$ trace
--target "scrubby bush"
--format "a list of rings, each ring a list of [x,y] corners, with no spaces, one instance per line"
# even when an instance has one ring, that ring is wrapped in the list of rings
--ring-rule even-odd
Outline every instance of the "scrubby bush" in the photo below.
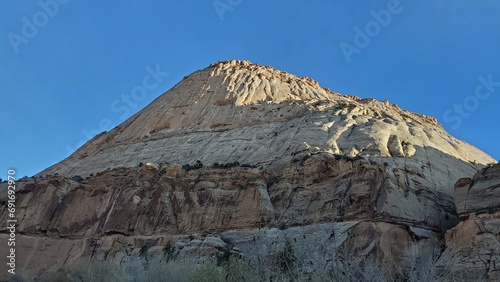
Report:
[[[212,165],[212,168],[220,168],[225,169],[229,168],[238,167],[240,166],[240,163],[236,161],[237,162],[233,162],[224,164],[220,164],[217,162]]]
[[[285,244],[284,248],[278,255],[279,265],[280,269],[284,272],[292,273],[293,271],[296,267],[297,258],[295,256],[294,251],[291,244],[288,238],[285,242]]]
[[[46,273],[36,281],[142,281],[153,282],[160,281],[197,282],[242,281],[247,282],[276,281],[309,281],[313,282],[326,281],[372,281],[376,282],[429,281],[486,281],[480,274],[470,273],[466,271],[458,272],[451,266],[442,270],[436,267],[436,258],[431,255],[426,256],[415,246],[411,246],[406,250],[398,263],[378,260],[376,256],[371,258],[358,256],[354,248],[344,248],[326,261],[313,262],[304,260],[304,254],[297,253],[291,241],[287,240],[273,257],[263,258],[257,262],[250,262],[235,254],[227,251],[208,259],[179,259],[175,260],[166,256],[148,256],[145,247],[137,257],[124,259],[120,262],[94,261],[88,265],[79,267],[75,266],[50,273]]]
[[[199,160],[197,160],[195,164],[192,165],[188,164],[183,165],[182,168],[183,170],[188,171],[192,170],[199,169],[203,168],[203,163]]]
[[[240,164],[237,160],[236,162],[228,163],[227,162],[224,166],[226,167],[224,168],[228,168],[239,167],[240,165]]]
[[[218,164],[220,163],[216,162],[212,164],[211,168],[224,168],[224,165],[222,164]]]
[[[76,182],[81,183],[85,180],[79,175],[75,175],[71,177],[71,181],[72,180]]]
[[[233,162],[230,162],[225,164],[221,164],[217,162],[216,162],[213,164],[212,164],[211,168],[226,169],[235,167],[250,168],[255,168],[258,166],[247,164],[241,164],[237,161]]]

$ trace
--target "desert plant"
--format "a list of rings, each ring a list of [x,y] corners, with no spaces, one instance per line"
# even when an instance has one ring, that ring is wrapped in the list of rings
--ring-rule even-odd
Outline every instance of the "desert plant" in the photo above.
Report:
[[[240,165],[240,164],[237,160],[236,162],[228,163],[227,163],[223,166],[226,168],[239,167]]]
[[[224,168],[224,165],[220,164],[217,162],[216,162],[212,164],[211,168]]]
[[[227,169],[228,168],[239,167],[240,165],[240,163],[236,161],[237,162],[233,162],[224,164],[220,164],[217,162],[215,163],[210,167],[215,168],[223,168]]]
[[[76,182],[81,183],[85,180],[79,175],[75,175],[70,178],[70,179]]]
[[[451,266],[443,270],[436,267],[437,257],[432,253],[428,254],[416,245],[411,245],[406,249],[398,262],[378,261],[382,254],[375,254],[365,257],[358,255],[361,251],[351,246],[344,246],[338,251],[332,251],[331,257],[324,261],[316,261],[308,260],[306,254],[289,240],[285,239],[279,250],[272,256],[265,257],[257,261],[247,260],[227,250],[209,258],[175,259],[164,254],[169,253],[170,247],[158,254],[147,253],[147,248],[142,248],[136,256],[126,257],[119,262],[94,260],[88,265],[73,266],[42,275],[37,281],[145,281],[149,282],[164,281],[185,282],[194,281],[198,282],[241,281],[248,282],[259,281],[309,281],[313,282],[328,281],[342,282],[353,281],[396,282],[409,281],[485,281],[484,272],[457,271]],[[275,241],[272,245],[277,246]]]
[[[213,261],[206,261],[204,265],[193,274],[188,280],[190,282],[214,282],[223,281],[221,276],[222,276],[216,265],[217,264]]]
[[[203,168],[203,163],[199,160],[197,160],[194,165],[187,164],[183,165],[182,168],[183,170],[188,171],[192,170],[199,169]]]
[[[291,243],[288,239],[286,239],[284,249],[278,253],[278,260],[280,269],[285,272],[291,272],[295,269],[297,260],[294,253],[294,250]]]

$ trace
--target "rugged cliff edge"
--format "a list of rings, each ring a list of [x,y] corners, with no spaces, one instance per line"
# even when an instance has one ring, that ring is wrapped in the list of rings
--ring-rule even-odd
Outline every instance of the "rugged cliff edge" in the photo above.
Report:
[[[439,264],[443,265],[451,263],[468,272],[488,273],[488,277],[493,281],[500,281],[500,163],[483,169],[478,172],[471,178],[463,178],[456,182],[454,195],[458,213],[460,220],[459,224],[447,232],[446,237],[446,249],[440,259]]]
[[[482,151],[447,134],[434,118],[405,111],[386,102],[341,95],[320,87],[316,81],[244,61],[229,61],[216,64],[188,76],[137,114],[112,130],[98,135],[65,160],[18,184],[18,266],[29,278],[65,266],[97,259],[119,262],[137,254],[167,256],[210,255],[225,251],[237,253],[250,260],[272,256],[272,243],[281,246],[292,239],[294,248],[304,250],[305,260],[324,261],[331,253],[352,245],[361,254],[371,254],[383,261],[399,261],[407,246],[414,245],[435,257],[440,255],[445,244],[445,232],[448,253],[453,249],[452,231],[467,223],[466,214],[498,209],[472,197],[488,186],[477,173],[471,181],[459,178],[470,177],[494,160]],[[7,211],[3,203],[0,207],[0,219],[6,221]],[[0,190],[0,203],[7,201],[3,183]],[[0,232],[2,242],[8,235],[4,225]],[[466,193],[461,188],[472,184]],[[482,171],[486,176],[491,167]]]

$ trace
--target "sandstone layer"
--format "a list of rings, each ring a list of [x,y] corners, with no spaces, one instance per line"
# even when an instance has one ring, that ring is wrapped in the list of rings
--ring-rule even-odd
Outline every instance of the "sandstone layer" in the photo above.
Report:
[[[234,252],[249,259],[272,258],[272,246],[281,246],[291,239],[296,249],[311,250],[303,260],[321,261],[346,246],[354,246],[362,254],[372,254],[382,261],[399,261],[406,246],[413,244],[435,255],[440,254],[446,232],[460,222],[459,215],[476,210],[492,210],[473,197],[482,193],[452,188],[459,178],[470,177],[494,160],[482,151],[447,134],[434,118],[405,111],[386,102],[341,95],[321,87],[313,80],[244,61],[230,61],[217,63],[188,76],[145,108],[111,131],[99,134],[66,159],[18,185],[19,255],[20,267],[30,277],[76,263],[96,258],[120,262],[135,254],[182,257],[189,254],[212,255],[223,251]],[[4,203],[0,207],[0,219],[6,221],[7,211]],[[1,185],[0,203],[6,202],[5,186]],[[2,242],[9,235],[5,227],[0,227]],[[461,187],[474,182],[461,179]],[[477,187],[486,187],[479,177]]]
[[[447,232],[446,237],[446,249],[438,262],[442,265],[452,263],[467,272],[486,273],[488,278],[493,281],[500,281],[500,163],[483,169],[477,173],[471,178],[463,178],[458,181],[455,186],[455,198],[458,214],[461,220],[459,224]]]
[[[364,253],[375,253],[388,260],[399,257],[407,244],[412,241],[430,249],[441,241],[443,232],[458,222],[451,197],[444,194],[433,195],[421,192],[411,196],[422,207],[415,216],[394,213],[388,208],[387,195],[391,193],[384,165],[372,164],[362,159],[355,160],[318,153],[299,161],[290,163],[284,174],[278,177],[256,168],[234,168],[224,169],[204,168],[186,172],[177,165],[160,166],[148,163],[140,168],[118,168],[102,172],[86,179],[70,179],[63,176],[42,176],[18,182],[17,216],[19,221],[17,242],[18,260],[24,274],[34,277],[42,273],[94,258],[105,259],[119,262],[146,249],[150,255],[164,254],[165,249],[172,256],[177,258],[192,255],[213,255],[224,250],[237,253],[250,260],[265,259],[272,260],[276,247],[282,248],[286,240],[292,240],[297,253],[309,254],[300,259],[321,262],[339,250],[348,241]],[[4,225],[0,230],[2,240],[7,238],[7,231]],[[8,213],[2,209],[0,220],[6,220]],[[0,198],[3,204],[6,200],[5,192]]]

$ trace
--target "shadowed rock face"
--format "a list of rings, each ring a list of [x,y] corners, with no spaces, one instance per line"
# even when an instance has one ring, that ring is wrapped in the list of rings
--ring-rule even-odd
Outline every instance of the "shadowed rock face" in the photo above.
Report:
[[[443,265],[451,263],[466,271],[482,273],[486,273],[492,281],[500,281],[500,163],[483,169],[478,172],[471,178],[463,178],[456,182],[454,195],[458,213],[461,219],[459,224],[447,232],[446,237],[446,249],[438,262]]]
[[[454,196],[458,214],[462,217],[467,217],[473,213],[477,214],[494,213],[500,210],[500,201],[497,200],[500,198],[500,165],[497,164],[483,169],[478,172],[471,178],[460,178],[455,185]]]
[[[168,253],[177,257],[192,255],[211,255],[222,250],[237,252],[251,260],[269,255],[271,243],[281,245],[292,238],[299,248],[312,250],[308,259],[322,260],[343,246],[354,246],[363,254],[375,254],[382,260],[398,260],[405,247],[412,242],[433,252],[439,252],[446,231],[459,223],[454,197],[453,186],[460,177],[470,177],[493,159],[474,147],[447,134],[433,118],[408,112],[386,102],[341,95],[322,88],[315,81],[247,62],[231,61],[212,65],[187,77],[144,109],[119,126],[94,138],[68,158],[42,172],[34,178],[18,183],[19,264],[32,277],[42,272],[96,258],[119,261],[146,248],[152,253]],[[252,168],[205,168],[186,171],[180,168],[184,164],[194,164],[197,159],[205,164],[238,162]],[[467,211],[466,207],[481,206],[481,201],[458,200],[460,214]],[[3,203],[0,207],[0,219],[7,220],[7,211]],[[6,202],[5,189],[1,186],[0,202]],[[0,227],[0,238],[7,238],[7,229]],[[460,185],[472,185],[472,180],[461,180]]]

